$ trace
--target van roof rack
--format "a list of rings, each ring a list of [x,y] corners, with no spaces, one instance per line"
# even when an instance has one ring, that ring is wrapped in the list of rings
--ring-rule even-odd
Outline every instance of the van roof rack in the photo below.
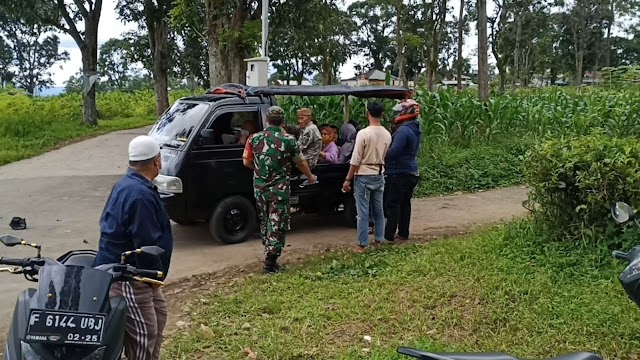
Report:
[[[279,86],[249,86],[233,83],[225,83],[211,89],[206,94],[236,95],[246,100],[247,96],[328,96],[345,95],[361,98],[379,98],[406,99],[413,97],[413,92],[410,88],[395,86],[359,86],[337,85],[311,86],[307,85]]]
[[[206,92],[206,94],[227,95],[235,95],[239,96],[243,98],[246,97],[246,88],[244,85],[232,83],[225,83],[213,88]]]

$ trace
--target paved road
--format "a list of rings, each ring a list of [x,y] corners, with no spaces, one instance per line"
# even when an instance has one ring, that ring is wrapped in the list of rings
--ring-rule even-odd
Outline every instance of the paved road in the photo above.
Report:
[[[96,249],[99,230],[99,217],[110,189],[126,169],[128,142],[137,135],[147,133],[147,128],[112,133],[71,145],[34,158],[0,167],[0,233],[12,233],[30,241],[43,245],[43,255],[53,257],[73,249]],[[415,202],[412,227],[415,233],[426,234],[449,233],[467,229],[473,225],[498,221],[523,214],[522,202],[526,197],[526,189],[517,187],[481,193],[420,200]],[[220,270],[233,265],[244,265],[260,260],[262,253],[261,245],[258,239],[241,244],[229,246],[220,245],[210,240],[205,227],[182,227],[174,224],[175,248],[169,282],[191,275]],[[340,244],[354,244],[356,234],[351,230],[327,225],[327,221],[320,222],[311,217],[294,222],[286,253],[308,252]],[[0,283],[0,341],[6,332],[19,291],[36,284],[26,282],[24,278],[3,273]],[[36,254],[31,248],[0,248],[0,256],[22,257]],[[12,216],[26,217],[28,230],[14,232],[8,225]]]

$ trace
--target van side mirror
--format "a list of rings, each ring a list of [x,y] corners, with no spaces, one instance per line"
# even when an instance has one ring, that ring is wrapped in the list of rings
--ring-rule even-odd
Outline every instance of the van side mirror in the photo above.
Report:
[[[214,130],[210,129],[203,129],[202,131],[201,129],[200,136],[204,139],[212,139],[214,136]]]

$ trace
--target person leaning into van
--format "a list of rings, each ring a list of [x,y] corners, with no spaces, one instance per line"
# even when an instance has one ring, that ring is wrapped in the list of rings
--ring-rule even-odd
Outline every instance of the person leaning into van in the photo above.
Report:
[[[298,140],[298,143],[304,157],[307,162],[310,169],[312,169],[316,166],[322,147],[322,137],[317,125],[313,123],[311,110],[307,108],[302,108],[297,111],[297,117],[300,128],[300,136]]]
[[[253,181],[254,185],[254,194],[261,223],[260,227],[262,241],[265,248],[265,260],[264,269],[266,273],[277,272],[281,270],[277,262],[285,245],[285,234],[289,227],[289,206],[291,163],[294,162],[302,173],[307,176],[309,184],[314,184],[316,180],[303,156],[294,136],[284,133],[282,127],[284,120],[284,110],[278,106],[271,106],[267,112],[267,128],[254,134],[247,140],[243,155],[243,164],[254,171]]]

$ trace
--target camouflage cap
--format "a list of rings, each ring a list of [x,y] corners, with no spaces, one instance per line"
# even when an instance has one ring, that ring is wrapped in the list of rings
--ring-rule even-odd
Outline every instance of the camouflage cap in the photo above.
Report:
[[[284,111],[281,107],[277,106],[272,106],[268,108],[267,113],[267,119],[283,119],[284,121]]]

